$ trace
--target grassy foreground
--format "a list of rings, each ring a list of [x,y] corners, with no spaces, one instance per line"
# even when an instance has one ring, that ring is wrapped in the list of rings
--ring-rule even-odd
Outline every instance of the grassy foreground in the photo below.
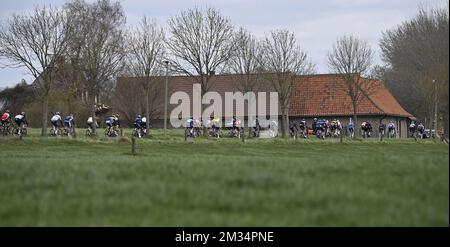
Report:
[[[30,136],[20,140],[13,138],[0,140],[0,226],[7,226],[449,226],[449,166],[448,145],[424,141],[419,143],[408,140],[396,140],[381,142],[374,140],[346,141],[342,144],[328,141],[310,140],[250,139],[243,143],[236,139],[207,140],[202,138],[185,142],[180,131],[171,131],[169,137],[164,138],[159,131],[149,139],[137,140],[137,155],[131,155],[130,139],[126,137],[113,139],[102,137],[94,140],[81,137],[71,140],[64,138],[38,138],[38,130],[32,130]]]

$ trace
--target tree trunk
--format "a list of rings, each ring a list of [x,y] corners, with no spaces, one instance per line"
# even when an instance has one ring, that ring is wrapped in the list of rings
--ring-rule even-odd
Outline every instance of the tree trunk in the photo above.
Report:
[[[46,136],[47,134],[47,124],[48,106],[48,95],[45,95],[42,100],[42,127],[41,134],[42,136]]]
[[[95,97],[92,97],[91,114],[93,121],[92,127],[92,131],[93,135],[96,135],[96,131],[97,127],[96,125],[97,125],[95,112],[96,110]]]
[[[147,89],[145,91],[145,109],[146,125],[146,129],[148,135],[150,127],[149,120],[150,109],[149,96],[149,86],[147,83]]]
[[[354,101],[353,106],[353,121],[354,135],[357,136],[357,133],[360,133],[356,130],[358,129],[357,118],[357,105]]]
[[[282,138],[285,138],[286,136],[286,134],[288,130],[288,116],[286,112],[286,108],[285,107],[281,107],[284,109],[281,109],[282,114],[281,121],[281,130]]]

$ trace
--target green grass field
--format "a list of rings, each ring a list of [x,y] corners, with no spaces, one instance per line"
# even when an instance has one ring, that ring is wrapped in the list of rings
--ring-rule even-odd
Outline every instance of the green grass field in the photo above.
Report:
[[[7,226],[449,226],[449,158],[448,145],[430,141],[392,140],[381,142],[375,139],[346,141],[342,144],[336,141],[304,140],[293,141],[278,139],[248,139],[244,143],[237,139],[225,139],[218,140],[200,139],[184,141],[182,131],[171,131],[166,139],[160,131],[153,134],[151,138],[137,141],[137,155],[131,155],[130,137],[111,139],[104,138],[88,139],[80,135],[77,139],[38,137],[39,130],[35,129],[24,140],[0,138],[0,226]]]

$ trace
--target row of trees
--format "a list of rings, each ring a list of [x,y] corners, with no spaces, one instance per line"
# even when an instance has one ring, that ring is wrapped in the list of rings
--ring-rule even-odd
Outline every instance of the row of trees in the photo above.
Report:
[[[153,21],[144,17],[137,28],[125,30],[125,15],[120,3],[103,0],[90,4],[82,0],[74,0],[60,9],[50,8],[42,8],[29,15],[15,15],[2,26],[0,32],[0,56],[9,60],[12,66],[25,66],[34,77],[33,90],[35,96],[42,104],[42,134],[45,136],[48,116],[48,98],[51,91],[63,88],[65,92],[72,92],[75,96],[87,99],[86,91],[90,97],[89,104],[90,114],[94,117],[94,102],[105,92],[111,93],[114,79],[119,73],[142,78],[142,92],[145,98],[145,113],[150,120],[152,100],[161,89],[161,83],[155,83],[156,79],[168,69],[173,73],[189,75],[196,82],[201,84],[202,94],[208,92],[212,85],[212,77],[217,73],[244,74],[235,80],[236,87],[243,92],[256,91],[262,79],[261,75],[271,73],[269,80],[274,89],[278,92],[282,118],[282,134],[287,133],[289,118],[289,109],[294,78],[304,78],[299,76],[314,73],[315,67],[308,55],[299,45],[293,32],[286,30],[273,30],[265,38],[258,40],[248,31],[242,28],[235,29],[229,19],[213,8],[197,8],[189,9],[169,19],[167,33]],[[371,91],[359,76],[368,76],[372,67],[373,53],[368,43],[353,36],[344,36],[339,38],[328,55],[329,68],[340,75],[347,83],[347,92],[353,103],[353,109],[356,121],[358,102]]]
[[[434,123],[435,113],[438,117],[439,127],[445,127],[445,134],[449,131],[449,21],[449,8],[447,6],[442,8],[434,8],[428,9],[423,7],[419,9],[419,13],[411,20],[407,21],[396,27],[383,33],[380,43],[382,53],[382,57],[386,64],[385,66],[379,68],[379,78],[383,80],[388,88],[404,107],[421,121],[430,126]],[[434,110],[437,105],[437,112]]]

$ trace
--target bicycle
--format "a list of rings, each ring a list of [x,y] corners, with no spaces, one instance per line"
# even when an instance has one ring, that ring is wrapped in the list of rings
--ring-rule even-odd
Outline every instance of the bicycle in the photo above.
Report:
[[[20,126],[15,126],[14,131],[13,129],[13,133],[21,138],[22,137],[27,135],[27,129],[25,124],[24,124]]]
[[[188,137],[195,138],[200,136],[200,134],[197,128],[193,127],[189,127],[185,129],[185,136]]]
[[[307,137],[307,128],[303,126],[300,126],[300,135],[303,139],[307,139],[308,135]]]
[[[108,137],[114,137],[121,136],[123,135],[122,130],[120,127],[109,126],[109,127],[105,129],[105,136]]]
[[[323,140],[325,139],[325,134],[323,130],[324,129],[318,128],[316,131],[316,137]]]
[[[73,127],[65,127],[63,131],[63,135],[65,136],[74,137],[76,136],[75,132],[75,128]]]
[[[395,130],[396,129],[389,129],[388,136],[390,138],[395,138],[396,135]]]
[[[295,128],[290,128],[289,131],[290,137],[292,140],[296,140],[297,138],[297,129]]]
[[[85,132],[85,136],[90,137],[94,135],[94,134],[93,130],[89,127],[88,127]]]
[[[242,135],[244,135],[244,129],[239,127],[234,127],[236,128],[231,128],[230,132],[229,132],[228,136],[231,137],[241,138]]]
[[[54,128],[56,127],[52,127],[49,134],[51,136],[55,136],[62,135],[62,132],[60,128],[58,127]]]
[[[258,127],[254,127],[250,129],[250,135],[252,135],[254,137],[260,137],[260,128]]]
[[[12,128],[11,123],[8,122],[8,123],[3,124],[0,129],[0,135],[7,136],[7,135],[11,135],[13,132]]]
[[[368,138],[372,135],[371,134],[370,130],[362,130],[362,137],[364,138]]]
[[[222,131],[221,132],[220,128],[216,127],[212,127],[208,128],[208,136],[212,137],[219,138],[223,136]]]
[[[350,128],[348,129],[350,138],[353,139],[354,137],[354,129],[352,128]]]
[[[132,136],[140,138],[144,137],[146,134],[146,132],[144,128],[134,128],[132,132]]]

